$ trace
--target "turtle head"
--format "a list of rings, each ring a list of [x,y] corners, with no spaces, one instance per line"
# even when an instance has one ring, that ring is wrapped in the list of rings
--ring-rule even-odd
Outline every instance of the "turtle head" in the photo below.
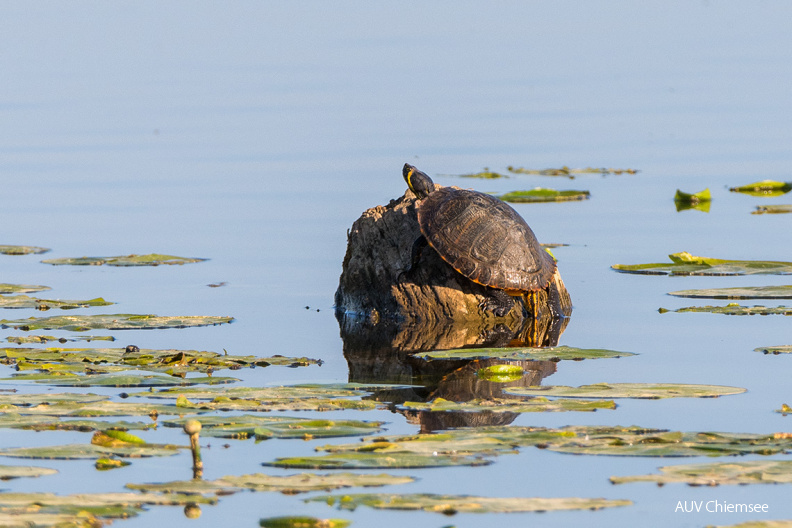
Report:
[[[403,170],[403,176],[411,191],[420,199],[426,198],[430,193],[434,191],[434,183],[429,176],[415,167],[405,163]]]

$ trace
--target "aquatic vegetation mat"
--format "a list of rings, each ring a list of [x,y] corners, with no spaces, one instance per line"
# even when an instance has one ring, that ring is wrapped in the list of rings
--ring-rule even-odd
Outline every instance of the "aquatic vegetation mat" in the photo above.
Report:
[[[670,292],[669,295],[680,297],[697,298],[728,299],[788,299],[792,298],[792,285],[780,285],[778,286],[734,287],[730,288],[696,289],[682,290]]]
[[[730,303],[724,306],[697,306],[685,307],[672,310],[662,308],[658,309],[660,313],[674,312],[681,313],[691,312],[700,313],[709,313],[729,315],[792,315],[792,307],[780,306],[775,307],[755,306],[742,306],[736,303]]]
[[[28,466],[14,466],[0,465],[0,480],[8,480],[18,478],[31,478],[55,474],[59,471],[53,469],[40,467]]]
[[[44,291],[52,289],[48,286],[36,285],[12,284],[2,283],[0,286],[0,294],[32,293],[37,292]]]
[[[237,476],[225,476],[215,480],[196,480],[143,484],[127,484],[126,488],[147,492],[190,494],[229,494],[245,490],[265,492],[279,492],[287,494],[303,493],[313,491],[329,491],[337,489],[353,487],[376,487],[409,483],[415,481],[413,477],[382,474],[363,474],[341,473],[320,474],[304,473],[278,476],[257,473]]]
[[[316,451],[330,453],[326,455],[277,460],[269,465],[288,467],[292,464],[301,464],[294,467],[352,467],[355,461],[373,462],[376,457],[393,458],[411,455],[416,457],[449,456],[476,458],[485,463],[495,456],[515,453],[517,448],[532,446],[557,452],[580,454],[654,457],[721,456],[752,454],[766,455],[792,452],[792,435],[703,432],[683,432],[635,427],[571,426],[556,429],[537,427],[490,426],[474,428],[460,428],[439,433],[410,435],[395,435],[367,437],[356,443],[317,446]]]
[[[671,263],[658,263],[629,265],[619,264],[611,266],[614,270],[627,273],[658,275],[726,275],[767,274],[792,274],[792,262],[776,261],[744,260],[728,260],[694,256],[686,252],[670,254]]]
[[[154,422],[134,422],[122,421],[114,422],[84,418],[67,420],[60,417],[48,416],[24,415],[17,413],[4,411],[0,416],[0,428],[8,428],[38,431],[76,431],[85,432],[110,429],[121,430],[145,430],[150,429],[156,425]]]
[[[0,410],[7,417],[11,415],[85,418],[98,417],[147,416],[154,418],[161,415],[195,414],[207,411],[197,406],[195,407],[147,402],[119,401],[97,401],[92,398],[96,395],[87,395],[86,400],[55,400],[51,403],[45,402],[38,404],[32,404],[24,403],[19,405],[3,404]],[[13,421],[9,417],[4,419]],[[46,398],[47,394],[41,395]]]
[[[485,400],[477,399],[465,402],[457,402],[446,400],[442,398],[438,398],[429,402],[405,402],[397,407],[404,409],[418,411],[443,412],[513,412],[517,413],[538,412],[566,412],[570,411],[585,412],[593,412],[600,409],[616,409],[616,404],[612,401],[561,400],[551,400],[544,398],[535,398],[524,400],[498,398]]]
[[[777,205],[771,205],[757,206],[755,211],[752,212],[752,214],[785,214],[792,213],[792,204],[779,204]]]
[[[660,474],[617,477],[611,477],[610,481],[615,484],[620,484],[636,482],[653,482],[659,485],[673,483],[684,483],[693,486],[739,485],[756,484],[773,484],[792,483],[792,461],[782,460],[757,460],[754,461],[681,465],[660,467]]]
[[[440,513],[448,515],[458,513],[498,513],[521,512],[540,512],[570,510],[595,510],[611,507],[628,506],[633,503],[628,500],[616,500],[576,498],[504,498],[458,495],[427,494],[353,494],[320,496],[306,499],[306,502],[324,502],[343,510],[353,510],[360,506],[368,506],[376,509],[419,510]]]
[[[175,455],[182,447],[176,446],[147,444],[141,445],[126,445],[113,447],[90,444],[69,444],[43,447],[11,448],[0,449],[0,456],[19,458],[42,459],[74,460],[79,459],[96,459],[112,457],[131,458],[137,458]]]
[[[43,299],[24,295],[4,296],[0,295],[0,308],[13,309],[31,308],[41,310],[47,310],[56,308],[63,309],[69,309],[84,308],[100,306],[107,306],[115,303],[106,301],[102,298],[98,298],[87,300],[63,300]]]
[[[792,353],[792,345],[779,345],[781,346],[759,347],[754,349],[754,351],[759,352],[766,354],[772,354],[776,355],[781,354],[787,354]]]
[[[491,171],[486,167],[482,172],[462,174],[458,177],[466,178],[489,179],[509,178],[509,176],[504,174]]]
[[[0,328],[12,328],[23,331],[46,330],[61,330],[79,332],[95,329],[124,330],[131,329],[161,329],[209,326],[229,323],[233,321],[233,317],[213,316],[166,316],[131,314],[102,314],[100,315],[70,316],[57,316],[38,318],[32,317],[27,319],[13,320],[0,319]]]
[[[279,416],[237,415],[231,416],[203,416],[199,418],[202,427],[201,436],[241,439],[253,438],[260,440],[271,438],[296,438],[303,439],[354,436],[361,436],[376,433],[381,430],[382,422],[350,420],[328,420]],[[194,418],[187,417],[176,420],[165,420],[160,423],[166,427],[175,427],[182,428],[187,421]]]
[[[514,203],[532,203],[551,202],[574,201],[586,200],[590,198],[590,192],[583,190],[558,190],[538,187],[531,190],[514,191],[498,196],[502,201]]]
[[[50,249],[41,247],[31,246],[9,245],[0,245],[0,254],[11,255],[16,255],[39,254],[44,253],[50,251]]]
[[[506,393],[522,396],[546,396],[580,398],[628,398],[655,399],[689,397],[705,398],[744,393],[747,389],[727,386],[664,383],[660,384],[644,383],[600,383],[575,387],[557,386],[508,387]]]
[[[209,260],[202,258],[190,258],[159,254],[133,255],[106,257],[59,258],[42,260],[42,263],[57,265],[93,265],[91,266],[104,265],[121,267],[142,266],[177,265],[188,263],[195,263]]]
[[[517,174],[524,174],[548,176],[563,176],[572,179],[578,174],[599,174],[603,175],[612,174],[635,174],[640,171],[633,169],[597,168],[587,167],[589,168],[570,168],[566,166],[559,168],[537,169],[530,169],[519,167],[508,166],[507,171]]]
[[[520,360],[545,360],[549,361],[595,359],[606,358],[616,358],[636,355],[634,353],[600,349],[585,349],[563,346],[546,348],[472,348],[413,353],[414,357],[427,360],[452,360],[485,359]]]
[[[731,192],[735,192],[752,195],[752,196],[771,197],[780,196],[792,190],[792,182],[783,182],[771,180],[764,180],[741,186],[728,188]]]
[[[24,344],[42,344],[56,341],[60,343],[84,341],[86,342],[99,341],[115,341],[114,336],[94,336],[88,335],[80,336],[58,337],[46,335],[30,335],[28,336],[10,336],[6,337],[6,341],[10,343],[14,343],[19,345]]]
[[[285,516],[281,517],[273,517],[260,519],[259,526],[263,528],[345,528],[351,524],[351,521],[340,519],[321,519],[312,517],[298,516]]]
[[[419,454],[402,452],[385,454],[373,453],[341,453],[323,456],[293,457],[278,458],[272,462],[267,462],[262,465],[291,469],[380,469],[389,468],[394,469],[429,468],[459,466],[477,466],[489,464],[493,462],[481,456],[472,455],[442,454]]]

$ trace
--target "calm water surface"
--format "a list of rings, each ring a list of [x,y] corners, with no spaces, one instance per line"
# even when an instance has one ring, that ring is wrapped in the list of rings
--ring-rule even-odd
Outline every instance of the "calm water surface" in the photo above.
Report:
[[[706,303],[666,296],[669,290],[790,283],[779,276],[674,278],[617,274],[608,268],[615,263],[659,262],[678,250],[717,258],[792,260],[790,215],[750,215],[756,204],[790,203],[790,196],[766,199],[729,193],[727,187],[765,179],[790,181],[792,130],[790,5],[771,1],[638,4],[627,2],[498,2],[485,7],[475,2],[403,3],[397,6],[382,2],[113,2],[5,2],[0,8],[0,176],[3,182],[2,243],[52,247],[47,258],[158,252],[212,259],[200,265],[138,269],[54,267],[39,264],[40,256],[1,257],[2,282],[49,284],[56,299],[104,297],[119,304],[90,312],[231,315],[237,322],[221,327],[115,334],[123,346],[223,350],[238,354],[311,356],[325,361],[323,367],[254,369],[240,374],[249,385],[347,381],[347,367],[332,306],[350,225],[364,209],[400,196],[405,188],[399,168],[409,161],[446,184],[500,192],[540,186],[591,191],[587,202],[516,206],[542,241],[570,244],[554,251],[575,310],[560,344],[637,352],[634,358],[562,363],[545,384],[666,381],[746,386],[745,395],[717,399],[620,402],[617,411],[523,415],[517,425],[618,424],[688,430],[767,432],[790,430],[789,419],[772,412],[788,399],[790,358],[755,354],[755,347],[790,344],[790,318],[661,313],[656,310]],[[598,512],[443,516],[417,512],[337,512],[322,504],[303,505],[302,496],[242,493],[226,497],[196,520],[186,520],[179,508],[160,508],[118,525],[255,526],[261,517],[299,513],[353,519],[353,526],[568,526],[574,523],[621,526],[705,526],[763,518],[738,514],[674,514],[677,500],[710,500],[768,503],[768,519],[792,518],[784,486],[693,488],[685,486],[609,485],[608,476],[653,472],[660,465],[705,461],[572,456],[526,448],[487,467],[392,471],[421,477],[416,483],[391,490],[510,496],[582,496],[632,499],[635,506]],[[41,463],[62,470],[58,476],[7,482],[3,489],[67,492],[121,490],[124,483],[191,478],[187,454],[165,460],[140,460],[124,470],[100,473],[87,461]],[[306,455],[326,441],[270,441],[259,443],[237,441],[205,450],[206,477],[259,472],[259,463],[284,455]],[[490,169],[503,172],[508,165],[536,168],[593,166],[641,169],[639,175],[583,176],[570,180],[528,175],[497,181],[461,180],[447,175]],[[40,434],[3,430],[1,446],[87,442],[83,433]],[[714,196],[710,213],[674,210],[674,190],[696,192],[708,187]],[[349,412],[329,416],[387,420],[389,432],[416,432],[400,414]],[[152,432],[151,441],[186,442],[176,430]],[[39,315],[26,310],[1,315],[9,319]],[[205,287],[224,280],[226,288]]]

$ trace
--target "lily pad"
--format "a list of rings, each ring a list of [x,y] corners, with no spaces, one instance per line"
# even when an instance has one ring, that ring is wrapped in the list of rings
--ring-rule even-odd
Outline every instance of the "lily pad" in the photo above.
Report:
[[[463,174],[459,175],[460,177],[467,178],[488,179],[492,179],[507,178],[510,176],[499,173],[491,171],[486,167],[483,171],[476,173]]]
[[[215,497],[190,496],[171,494],[129,493],[107,493],[64,495],[57,495],[50,493],[0,493],[0,510],[11,517],[12,521],[15,517],[29,515],[33,526],[42,526],[39,516],[45,519],[53,515],[72,515],[91,522],[85,526],[95,527],[101,525],[94,516],[106,519],[132,517],[143,511],[145,505],[176,505],[183,506],[196,503],[214,504],[218,501]],[[82,524],[66,525],[67,526],[83,526]]]
[[[788,299],[792,298],[792,285],[774,286],[738,287],[727,288],[697,289],[682,290],[668,293],[669,295],[692,298],[733,299]]]
[[[766,354],[772,354],[776,355],[781,354],[787,354],[792,353],[792,345],[779,345],[781,346],[763,347],[755,348],[754,351],[759,352]]]
[[[20,512],[10,513],[0,513],[0,526],[7,528],[95,528],[102,526],[102,522],[95,516],[86,512],[82,512],[71,514],[45,513],[37,512]]]
[[[569,510],[595,510],[611,507],[627,506],[633,503],[628,500],[617,500],[574,498],[500,498],[462,495],[443,495],[427,494],[353,494],[320,496],[306,499],[306,502],[325,502],[329,505],[337,505],[339,509],[353,510],[360,506],[368,506],[376,509],[419,510],[441,513],[448,515],[458,513],[478,513],[539,512]]]
[[[635,482],[653,482],[658,484],[677,483],[686,483],[693,486],[739,485],[754,484],[771,484],[792,483],[792,461],[782,460],[757,460],[753,461],[681,465],[660,467],[661,474],[655,474],[619,477],[611,477],[610,481],[615,484],[619,484]]]
[[[500,383],[506,383],[518,380],[522,378],[525,372],[522,366],[510,364],[496,364],[477,370],[477,376],[488,381]]]
[[[259,520],[259,526],[265,528],[345,528],[351,524],[351,521],[340,519],[320,519],[312,517],[298,516],[285,516],[281,517],[272,517]]]
[[[24,295],[4,296],[0,295],[0,308],[12,308],[16,309],[27,308],[32,308],[40,310],[47,310],[55,308],[66,309],[86,308],[90,307],[111,305],[116,303],[106,301],[102,298],[97,298],[89,300],[54,300],[31,297]]]
[[[513,191],[497,197],[506,202],[517,203],[557,202],[566,201],[577,201],[590,199],[590,191],[572,190],[565,190],[561,191],[557,190],[538,187],[532,190]]]
[[[29,406],[42,404],[53,405],[69,402],[70,403],[85,403],[89,404],[101,401],[109,400],[109,396],[104,395],[77,393],[15,393],[0,395],[0,409],[5,406],[11,405],[18,406]]]
[[[792,315],[792,307],[779,306],[775,307],[755,306],[742,306],[736,303],[730,303],[724,306],[699,306],[685,307],[673,310],[662,308],[658,309],[660,313],[672,312],[683,313],[687,312],[708,313],[713,313],[729,315]]]
[[[50,251],[50,249],[41,247],[31,246],[7,245],[0,245],[0,254],[11,255],[16,255],[39,254],[44,253]]]
[[[177,376],[137,374],[100,374],[81,376],[68,373],[56,373],[46,373],[18,374],[11,378],[0,378],[0,380],[28,381],[60,387],[140,387],[185,386],[204,384],[210,385],[234,383],[240,379],[229,377],[206,376],[183,378]]]
[[[194,263],[209,260],[202,258],[189,258],[159,254],[133,255],[105,257],[60,258],[43,260],[42,263],[57,265],[104,265],[124,267],[139,266],[178,265],[189,263]]]
[[[34,285],[12,284],[4,283],[0,285],[0,294],[30,293],[44,291],[52,289],[47,286],[38,285]]]
[[[61,343],[83,341],[87,342],[96,341],[115,341],[114,336],[93,336],[87,335],[83,336],[59,337],[44,335],[31,335],[29,336],[7,336],[6,341],[10,343],[20,344],[31,344],[35,343],[42,344],[52,341],[57,341]]]
[[[28,466],[14,466],[0,465],[0,480],[8,480],[17,478],[38,477],[48,475],[56,474],[59,472],[53,469],[47,468]]]
[[[464,455],[430,454],[417,454],[401,452],[384,454],[376,453],[343,453],[321,456],[291,457],[279,458],[272,462],[264,463],[264,466],[278,467],[292,469],[347,469],[420,468],[462,466],[477,466],[490,464],[492,461],[479,456]]]
[[[770,180],[763,180],[742,186],[729,188],[729,191],[747,194],[754,196],[771,197],[780,196],[792,190],[792,182],[782,182]]]
[[[484,359],[520,360],[545,360],[549,361],[615,358],[636,355],[632,353],[600,349],[585,349],[563,346],[546,348],[481,348],[459,349],[415,353],[414,357],[427,360],[439,360],[444,359],[451,360]]]
[[[102,314],[100,315],[68,316],[56,316],[40,318],[32,317],[28,319],[12,320],[0,320],[0,328],[12,328],[23,331],[46,330],[61,330],[81,332],[93,329],[125,330],[132,329],[157,329],[180,328],[216,325],[233,322],[233,317],[209,316],[166,316],[131,314]]]
[[[116,447],[108,447],[91,444],[70,444],[42,447],[8,448],[0,449],[0,456],[19,458],[72,460],[77,459],[94,459],[114,457],[129,458],[136,458],[175,455],[181,448],[180,446],[151,444],[137,445],[128,444]],[[0,495],[0,504],[3,499]]]
[[[197,407],[185,407],[174,405],[151,403],[152,402],[107,401],[86,402],[78,401],[63,401],[50,404],[46,403],[32,406],[22,405],[18,406],[12,405],[4,405],[2,411],[7,414],[12,413],[24,416],[70,417],[77,418],[135,416],[148,416],[154,418],[160,415],[175,415],[200,413],[205,411]]]
[[[755,211],[752,212],[752,214],[785,214],[792,213],[792,204],[776,204],[778,205],[773,205],[757,206]]]
[[[142,370],[162,372],[172,375],[180,375],[190,372],[199,372],[210,373],[219,369],[239,369],[244,367],[277,365],[293,367],[322,363],[318,360],[302,357],[298,358],[277,355],[270,357],[241,356],[205,351],[165,349],[161,350],[135,348],[131,350],[123,348],[69,348],[51,347],[46,349],[36,348],[0,348],[0,358],[5,357],[16,362],[18,369],[33,368],[50,371],[57,370],[103,372],[106,365],[116,365],[128,370]],[[53,368],[52,362],[61,365],[73,365],[73,369]]]
[[[553,386],[510,387],[504,390],[508,393],[521,396],[550,396],[580,398],[627,398],[656,399],[686,397],[716,397],[744,393],[747,389],[735,387],[711,385],[631,383],[598,383],[600,384],[584,385],[579,387]]]
[[[207,494],[227,494],[245,490],[291,494],[315,491],[328,491],[336,489],[352,487],[376,487],[409,483],[414,481],[413,477],[382,474],[356,474],[348,473],[314,474],[306,473],[276,476],[258,473],[238,476],[226,476],[216,480],[195,480],[148,484],[127,484],[126,488],[147,492]]]
[[[614,270],[627,273],[658,275],[731,275],[762,274],[792,274],[792,262],[774,261],[740,260],[728,260],[694,256],[686,252],[670,254],[671,263],[661,263],[626,265],[618,264],[611,266]]]
[[[439,398],[429,402],[405,402],[398,407],[405,409],[419,411],[444,412],[513,412],[517,413],[536,412],[557,412],[576,411],[591,412],[601,409],[616,409],[616,404],[612,401],[558,400],[549,400],[545,398],[534,398],[526,400],[505,399],[497,398],[482,400],[478,399],[465,402],[454,402]]]
[[[239,415],[233,416],[204,416],[200,420],[202,426],[201,435],[206,436],[241,439],[254,438],[258,439],[277,438],[295,438],[306,439],[328,437],[361,436],[379,432],[381,428],[382,422],[374,422],[351,420],[327,420],[291,417],[271,416]],[[176,420],[168,420],[161,422],[164,426],[181,428],[190,418],[183,418]]]
[[[696,193],[687,193],[680,191],[682,190],[677,189],[674,199],[675,202],[691,204],[695,204],[703,202],[707,202],[711,201],[711,193],[708,188],[704,190]]]
[[[110,429],[128,430],[132,429],[139,430],[151,429],[155,424],[151,422],[110,422],[103,420],[79,419],[67,420],[60,417],[48,416],[24,415],[14,412],[3,412],[0,416],[0,427],[38,431],[76,431],[85,432]]]

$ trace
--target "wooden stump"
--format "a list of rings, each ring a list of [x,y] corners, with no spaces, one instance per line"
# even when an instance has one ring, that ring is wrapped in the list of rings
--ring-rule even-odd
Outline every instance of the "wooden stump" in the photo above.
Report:
[[[348,232],[348,245],[335,301],[338,317],[342,324],[342,333],[366,331],[380,334],[373,328],[387,321],[389,329],[384,333],[391,336],[393,349],[410,351],[468,346],[502,346],[512,341],[534,346],[550,346],[556,344],[572,310],[571,301],[557,270],[548,287],[536,294],[537,306],[525,305],[516,297],[511,310],[501,318],[482,307],[486,298],[494,296],[493,289],[470,281],[455,270],[430,248],[423,251],[420,261],[410,272],[413,244],[420,234],[415,206],[416,198],[409,189],[404,196],[384,206],[378,206],[365,211]],[[554,317],[548,303],[550,293],[559,295],[563,317]],[[389,323],[398,323],[395,331]]]

